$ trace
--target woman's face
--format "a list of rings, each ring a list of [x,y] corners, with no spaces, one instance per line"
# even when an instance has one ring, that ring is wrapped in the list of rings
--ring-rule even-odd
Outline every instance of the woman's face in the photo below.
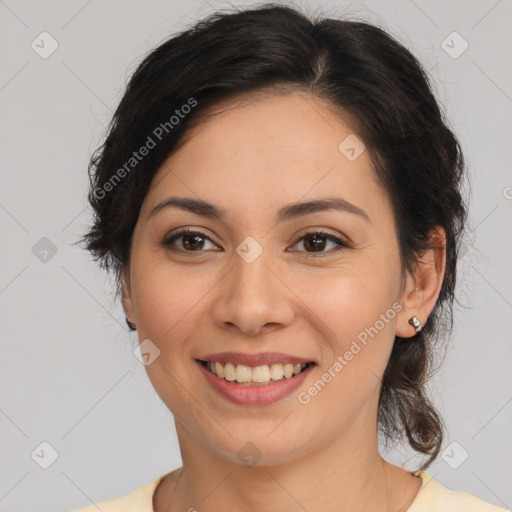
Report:
[[[350,440],[375,443],[377,407],[380,385],[397,329],[403,337],[415,334],[400,312],[402,295],[399,250],[390,200],[371,167],[369,155],[349,127],[319,99],[304,92],[278,96],[243,96],[219,106],[219,112],[192,130],[185,144],[160,168],[143,203],[134,233],[128,278],[123,295],[128,318],[136,324],[143,352],[148,352],[146,370],[156,391],[175,416],[180,441],[190,440],[204,452],[237,462],[278,463]],[[213,205],[192,210],[162,203],[171,198]],[[336,200],[339,208],[306,207],[307,202]],[[289,377],[290,365],[313,363],[297,376]],[[212,373],[201,361],[215,360],[223,378]],[[176,236],[186,228],[198,234]],[[239,384],[248,378],[261,385]]]

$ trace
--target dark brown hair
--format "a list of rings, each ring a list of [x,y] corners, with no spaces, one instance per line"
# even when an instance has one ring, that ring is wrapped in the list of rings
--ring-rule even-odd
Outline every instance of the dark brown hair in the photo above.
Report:
[[[383,379],[379,404],[379,428],[386,439],[398,439],[404,434],[414,450],[429,456],[424,468],[432,462],[440,450],[443,430],[441,419],[426,395],[425,384],[431,370],[435,343],[451,330],[458,247],[466,217],[466,209],[461,192],[464,164],[459,143],[448,126],[432,92],[428,77],[416,58],[385,31],[369,23],[308,16],[294,8],[272,4],[265,4],[256,8],[213,14],[164,42],[146,56],[133,74],[112,119],[105,141],[92,157],[89,167],[90,189],[88,198],[94,214],[93,226],[81,241],[103,268],[114,273],[120,295],[123,274],[129,266],[131,239],[141,206],[156,171],[183,140],[188,127],[200,121],[200,114],[220,100],[245,92],[284,88],[307,91],[325,100],[345,118],[352,119],[359,136],[368,147],[376,172],[392,200],[403,269],[412,270],[419,255],[429,247],[432,228],[440,225],[446,232],[446,265],[444,279],[438,300],[422,331],[410,339],[396,338]],[[132,152],[151,146],[143,158],[135,158]]]

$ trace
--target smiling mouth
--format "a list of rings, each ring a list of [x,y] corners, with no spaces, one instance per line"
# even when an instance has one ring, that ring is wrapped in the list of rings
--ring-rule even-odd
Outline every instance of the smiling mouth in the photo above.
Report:
[[[253,367],[247,365],[209,361],[198,360],[204,367],[219,378],[233,383],[250,386],[260,386],[271,385],[280,381],[293,378],[301,373],[308,367],[315,365],[314,362],[299,364],[278,364],[264,365]]]

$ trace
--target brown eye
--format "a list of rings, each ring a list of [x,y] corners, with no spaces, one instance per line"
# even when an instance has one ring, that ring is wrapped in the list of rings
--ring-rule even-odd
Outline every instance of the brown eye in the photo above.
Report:
[[[213,244],[209,238],[204,234],[198,231],[184,230],[173,235],[162,242],[163,246],[174,250],[188,252],[202,252],[207,241]],[[181,243],[177,244],[175,243],[181,239]]]
[[[296,243],[295,245],[302,243],[306,250],[305,252],[310,254],[315,253],[320,256],[326,256],[338,251],[342,248],[346,248],[349,246],[344,242],[335,236],[322,232],[310,232],[301,237]],[[334,250],[326,251],[325,250],[329,243],[334,244]]]
[[[183,246],[188,250],[201,250],[204,245],[204,239],[199,235],[187,235],[183,236]]]
[[[315,252],[320,252],[324,249],[327,244],[327,238],[321,235],[315,234],[313,235],[309,235],[306,237],[304,237],[304,246],[307,248],[311,248]]]

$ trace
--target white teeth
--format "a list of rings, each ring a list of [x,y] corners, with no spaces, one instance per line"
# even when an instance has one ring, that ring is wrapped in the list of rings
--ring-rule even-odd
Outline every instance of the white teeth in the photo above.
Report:
[[[252,374],[252,370],[250,367],[242,365],[237,365],[235,375],[237,381],[241,383],[248,382],[252,381],[251,380]]]
[[[283,368],[284,376],[286,378],[291,378],[293,375],[293,365],[291,364],[285,364]]]
[[[270,368],[270,378],[275,381],[282,380],[284,376],[283,368],[283,364],[272,364]]]
[[[224,367],[224,379],[231,382],[235,380],[235,368],[233,364],[231,363],[226,363]]]
[[[235,382],[248,385],[262,385],[269,384],[298,375],[308,365],[304,364],[281,364],[263,365],[255,367],[244,365],[235,365],[231,363],[224,364],[219,362],[207,361],[206,366],[213,374],[230,382]]]
[[[222,364],[218,362],[215,362],[215,373],[218,377],[223,378],[224,378],[224,368]]]
[[[252,381],[260,383],[270,382],[271,375],[270,370],[268,365],[264,365],[262,366],[254,367],[252,370]]]

